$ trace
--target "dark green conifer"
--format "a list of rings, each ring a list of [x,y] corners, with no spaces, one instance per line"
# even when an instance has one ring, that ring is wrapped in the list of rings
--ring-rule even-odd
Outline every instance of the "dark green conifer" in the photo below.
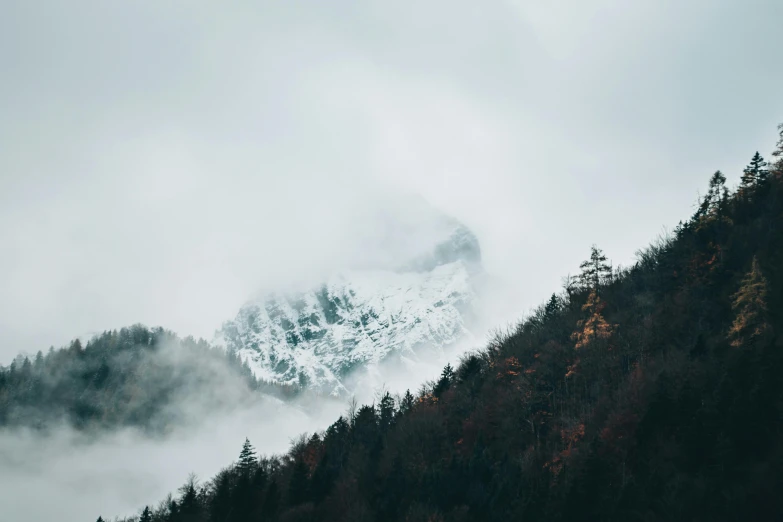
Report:
[[[400,402],[400,406],[399,413],[401,415],[406,413],[412,409],[415,402],[415,399],[408,388],[405,393]]]
[[[560,305],[559,299],[554,292],[545,306],[544,311],[544,317],[547,319],[552,317],[558,312]]]
[[[452,383],[454,378],[454,373],[453,369],[449,363],[444,368],[441,374],[440,378],[436,384],[433,390],[433,395],[436,397],[440,397],[444,392],[448,390]]]
[[[765,182],[767,177],[768,172],[765,168],[767,165],[763,158],[757,150],[749,164],[744,170],[741,180],[741,186],[746,189]]]
[[[394,399],[389,392],[384,393],[379,402],[379,423],[381,431],[385,433],[393,425],[395,414],[395,403]]]
[[[200,513],[201,508],[198,496],[196,477],[191,474],[186,484],[181,488],[180,513],[185,520],[191,520]]]
[[[145,506],[145,507],[140,516],[139,521],[140,522],[152,522],[152,515],[148,506]]]
[[[255,451],[248,438],[246,439],[241,450],[237,466],[243,476],[248,476],[257,468],[258,462],[256,456]]]
[[[725,203],[728,198],[728,190],[725,185],[726,181],[726,177],[718,169],[710,179],[708,193],[702,201],[699,208],[698,216],[701,217],[721,212]]]

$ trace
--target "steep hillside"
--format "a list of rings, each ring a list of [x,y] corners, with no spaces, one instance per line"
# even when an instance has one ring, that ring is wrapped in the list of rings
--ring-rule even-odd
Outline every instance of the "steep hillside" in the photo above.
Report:
[[[694,216],[640,254],[637,263],[627,270],[613,271],[599,250],[594,249],[578,277],[512,331],[498,338],[483,352],[466,357],[457,369],[445,368],[440,379],[423,387],[417,396],[383,397],[378,403],[352,410],[324,432],[301,438],[286,456],[257,460],[248,442],[237,461],[206,484],[186,483],[180,495],[142,513],[141,521],[505,521],[510,520],[627,521],[782,520],[783,504],[780,487],[783,482],[783,325],[783,161],[767,170],[757,156],[743,174],[742,184],[732,195],[718,172]],[[776,155],[783,160],[783,128]]]
[[[260,379],[283,384],[307,386],[331,394],[346,393],[344,380],[354,369],[376,364],[391,357],[410,362],[422,357],[438,354],[468,335],[476,289],[475,276],[481,272],[479,244],[474,235],[465,227],[453,224],[448,235],[426,252],[394,270],[358,270],[333,276],[325,285],[312,291],[291,295],[273,295],[245,305],[234,320],[227,322],[219,332],[218,341],[240,356]]]

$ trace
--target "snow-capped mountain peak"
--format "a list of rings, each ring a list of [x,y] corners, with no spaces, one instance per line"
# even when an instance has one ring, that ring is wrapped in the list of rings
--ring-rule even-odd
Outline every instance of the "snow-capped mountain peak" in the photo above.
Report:
[[[453,224],[448,235],[432,247],[431,251],[405,263],[399,269],[353,270],[334,275],[324,284],[309,291],[289,295],[273,294],[247,303],[233,320],[225,322],[217,337],[228,349],[235,350],[249,365],[257,377],[273,382],[303,385],[333,394],[346,393],[345,378],[355,369],[374,365],[393,357],[415,360],[425,354],[436,355],[469,333],[469,318],[475,295],[473,277],[481,271],[479,242],[465,226]]]

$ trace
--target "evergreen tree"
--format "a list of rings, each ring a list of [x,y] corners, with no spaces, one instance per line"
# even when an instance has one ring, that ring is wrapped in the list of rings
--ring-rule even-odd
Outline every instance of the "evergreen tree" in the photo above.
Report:
[[[258,462],[256,456],[255,451],[248,438],[246,438],[240,453],[237,467],[242,475],[248,477],[257,468]]]
[[[378,420],[374,406],[365,405],[359,408],[355,416],[353,428],[353,436],[355,441],[367,448],[375,448],[379,434],[378,431]]]
[[[454,373],[453,369],[449,363],[444,368],[441,374],[440,378],[436,384],[433,390],[433,395],[436,397],[440,397],[443,393],[449,389],[454,378]]]
[[[717,214],[719,218],[722,213],[724,205],[728,198],[728,190],[725,185],[726,179],[721,171],[716,171],[710,179],[708,193],[702,201],[699,209],[698,216],[702,217],[713,214]]]
[[[32,374],[32,364],[27,356],[25,357],[21,367],[20,374],[25,380],[29,379]]]
[[[741,181],[741,186],[746,189],[762,183],[766,181],[767,171],[765,168],[767,165],[763,158],[757,150],[749,165],[744,169]]]
[[[394,422],[395,412],[395,401],[388,391],[384,393],[379,402],[379,424],[380,428],[383,433],[387,432]]]
[[[104,521],[101,516],[99,516],[96,522],[104,522]]]
[[[180,519],[189,522],[196,520],[198,515],[200,514],[201,508],[197,491],[197,484],[195,475],[191,475],[186,483],[180,490],[182,495],[180,501]]]
[[[36,373],[40,373],[43,369],[44,365],[44,358],[43,353],[39,350],[36,355],[35,360],[33,366]]]
[[[152,522],[152,515],[150,510],[148,506],[145,506],[145,507],[140,516],[139,521],[140,522]]]
[[[167,517],[168,522],[178,522],[180,513],[179,506],[175,500],[171,499],[168,504],[168,519]]]
[[[612,272],[611,265],[607,262],[607,258],[597,246],[592,245],[590,259],[580,264],[581,273],[578,278],[581,288],[586,289],[598,289],[601,284],[609,280]]]
[[[768,331],[769,327],[767,320],[767,283],[760,269],[758,261],[754,256],[751,268],[742,281],[740,289],[734,296],[733,309],[735,310],[736,316],[729,332],[732,346],[738,347],[749,343],[764,335]]]
[[[415,403],[415,399],[408,388],[405,393],[400,402],[399,414],[401,415],[406,413],[412,409]]]
[[[83,353],[84,349],[83,349],[81,341],[78,339],[74,339],[76,340],[73,340],[69,348],[73,353],[77,355],[81,355]]]
[[[472,354],[463,358],[456,372],[458,382],[463,383],[470,382],[473,378],[481,373],[482,369],[482,362],[479,356]]]
[[[547,302],[544,309],[544,318],[548,319],[554,316],[559,310],[560,306],[560,302],[556,294],[554,292],[550,298]]]

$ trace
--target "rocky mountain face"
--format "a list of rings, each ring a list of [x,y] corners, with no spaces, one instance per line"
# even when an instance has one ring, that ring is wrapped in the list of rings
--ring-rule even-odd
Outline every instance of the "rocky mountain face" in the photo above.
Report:
[[[246,361],[257,378],[272,382],[304,385],[336,396],[350,391],[345,377],[358,368],[367,368],[393,358],[405,363],[437,355],[469,334],[472,311],[476,295],[476,279],[482,273],[479,243],[473,233],[464,226],[450,221],[435,244],[395,269],[366,269],[350,271],[335,275],[324,284],[309,291],[286,295],[274,294],[249,302],[242,307],[234,319],[225,323],[217,335],[217,341]]]

